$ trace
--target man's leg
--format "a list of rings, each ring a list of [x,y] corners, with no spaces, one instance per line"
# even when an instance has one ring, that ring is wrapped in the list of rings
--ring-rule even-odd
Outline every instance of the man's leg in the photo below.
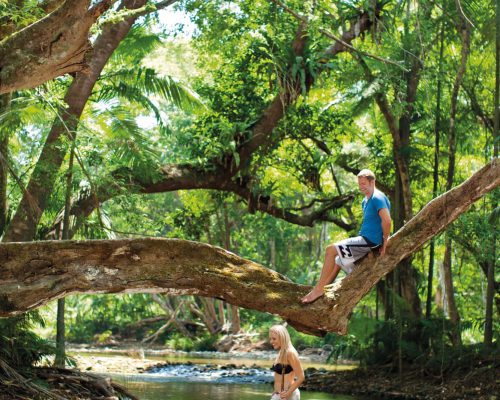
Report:
[[[334,245],[329,245],[326,249],[324,262],[320,276],[319,280],[313,289],[305,296],[301,300],[302,303],[310,303],[314,301],[323,295],[323,290],[324,286],[333,282],[337,276],[341,268],[335,263],[335,259],[337,255],[336,249]]]

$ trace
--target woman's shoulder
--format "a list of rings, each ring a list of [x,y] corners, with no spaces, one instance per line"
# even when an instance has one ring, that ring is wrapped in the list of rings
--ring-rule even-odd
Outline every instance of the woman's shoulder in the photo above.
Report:
[[[299,359],[299,355],[296,349],[295,348],[291,348],[288,352],[287,356],[290,358],[296,359],[297,360]]]

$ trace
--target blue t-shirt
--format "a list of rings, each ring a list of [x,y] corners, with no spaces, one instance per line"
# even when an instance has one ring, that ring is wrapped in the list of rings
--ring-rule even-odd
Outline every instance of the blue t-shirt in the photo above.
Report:
[[[390,211],[390,202],[386,195],[377,189],[375,189],[373,194],[368,200],[365,196],[362,202],[363,216],[363,220],[359,234],[363,236],[373,243],[377,245],[381,244],[383,241],[383,234],[380,215],[379,217],[379,210],[386,208]]]

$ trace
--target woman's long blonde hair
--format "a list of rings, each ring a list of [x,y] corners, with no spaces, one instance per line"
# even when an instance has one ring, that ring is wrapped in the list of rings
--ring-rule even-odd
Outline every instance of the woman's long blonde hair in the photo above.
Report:
[[[277,360],[279,363],[286,364],[288,363],[288,351],[296,351],[293,345],[292,345],[289,333],[285,326],[281,325],[275,325],[270,328],[269,332],[274,333],[278,336],[280,343],[280,349]]]

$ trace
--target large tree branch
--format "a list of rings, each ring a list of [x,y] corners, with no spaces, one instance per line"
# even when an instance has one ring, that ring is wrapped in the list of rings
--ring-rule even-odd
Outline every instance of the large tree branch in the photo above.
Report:
[[[17,90],[35,87],[62,74],[87,71],[86,54],[91,48],[88,38],[90,28],[102,13],[108,9],[117,0],[103,0],[89,9],[90,0],[48,0],[39,5],[48,15],[23,29],[17,26],[17,22],[6,17],[0,18],[0,86],[0,94]],[[169,6],[178,0],[166,0],[145,7],[146,0],[143,0],[139,10],[131,11],[123,15],[124,19],[136,18]]]
[[[14,14],[10,15],[5,15],[0,18],[0,41],[9,35],[18,30],[22,28],[28,24],[28,22],[24,25],[18,25],[23,23],[23,20],[19,21],[17,18],[13,18]],[[37,6],[42,10],[43,10],[45,14],[49,14],[58,8],[66,0],[46,0]],[[14,3],[12,6],[19,6],[18,2],[14,1],[8,1],[7,4]]]
[[[109,9],[115,0],[103,0],[89,8],[91,0],[66,0],[59,8],[40,20],[12,34],[0,42],[0,94],[35,87],[58,76],[68,73],[81,72],[86,68],[85,55],[91,48],[89,40],[89,31],[91,27],[102,13]]]
[[[249,159],[256,149],[270,141],[270,136],[290,105],[296,100],[301,93],[301,86],[299,78],[293,78],[293,84],[284,85],[284,89],[280,94],[276,96],[260,119],[252,128],[252,135],[250,139],[241,146],[238,150],[240,161],[239,169],[247,163]],[[365,32],[369,30],[373,22],[368,12],[362,12],[359,17],[352,22],[350,28],[343,32],[340,38],[335,37],[332,45],[325,50],[325,55],[329,58],[333,58],[338,54],[349,50],[351,44],[354,40]],[[300,19],[300,24],[292,46],[296,55],[300,55],[304,50],[306,43],[306,34],[305,30],[307,25],[307,19]],[[306,79],[306,91],[308,92],[313,82],[312,77],[308,76]],[[377,17],[380,10],[377,9]]]
[[[347,231],[351,230],[355,228],[355,224],[346,222],[339,218],[330,214],[332,210],[340,208],[353,200],[354,196],[351,194],[340,196],[324,201],[320,207],[314,209],[312,205],[306,210],[300,214],[295,213],[275,205],[272,198],[267,196],[257,195],[248,187],[232,183],[228,188],[234,193],[246,200],[251,211],[256,210],[267,213],[273,216],[287,221],[294,224],[302,226],[313,226],[316,221],[328,221],[334,223]]]
[[[238,148],[239,160],[236,166],[236,160],[231,159],[232,165],[231,169],[233,173],[247,166],[252,156],[257,149],[266,144],[269,144],[271,135],[274,129],[285,114],[291,104],[293,104],[301,94],[301,85],[299,77],[286,76],[282,79],[284,82],[281,86],[280,92],[269,105],[260,118],[252,127],[250,139],[246,141]],[[301,56],[306,46],[306,24],[301,23],[298,28],[292,46],[294,53],[296,57]],[[312,83],[311,79],[307,77],[306,82],[307,82],[306,91],[308,91]],[[293,67],[289,65],[289,71]]]
[[[496,158],[459,186],[434,199],[391,238],[385,255],[374,261],[367,257],[350,275],[327,288],[326,295],[311,305],[302,305],[298,300],[311,288],[291,282],[284,276],[222,249],[199,243],[180,240],[152,239],[108,241],[54,241],[0,244],[0,316],[7,317],[38,307],[52,300],[74,293],[165,292],[173,294],[192,294],[223,299],[231,304],[280,315],[296,328],[307,333],[320,334],[330,331],[346,334],[348,320],[356,304],[382,277],[396,267],[400,261],[419,249],[424,243],[442,231],[475,201],[500,185],[500,163]]]
[[[342,207],[352,201],[353,196],[349,194],[322,201],[320,207],[298,210],[286,209],[273,204],[272,198],[266,195],[254,193],[241,182],[234,182],[232,174],[227,170],[220,168],[214,171],[204,171],[189,165],[170,165],[162,168],[163,179],[156,183],[143,182],[140,176],[135,176],[132,170],[123,169],[113,174],[116,179],[114,184],[107,183],[99,187],[94,191],[87,192],[73,203],[70,214],[76,219],[71,231],[73,235],[88,216],[103,203],[115,197],[123,194],[127,187],[132,188],[137,192],[147,194],[160,193],[181,190],[207,189],[224,191],[235,194],[248,203],[250,211],[260,210],[273,216],[301,226],[312,226],[317,221],[331,221],[343,229],[350,230],[354,228],[353,224],[332,215],[331,211]],[[57,237],[62,228],[62,213],[57,218],[47,237],[52,239]]]
[[[318,31],[325,36],[334,41],[334,44],[325,51],[325,56],[329,56],[339,51],[351,51],[377,60],[389,64],[395,65],[405,70],[401,64],[388,59],[383,58],[371,53],[357,49],[351,43],[352,39],[359,35],[360,31],[364,31],[363,25],[368,22],[370,27],[374,24],[370,18],[370,14],[374,14],[375,18],[379,18],[382,5],[376,2],[374,4],[374,9],[370,10],[372,12],[366,12],[360,13],[359,20],[353,23],[350,30],[348,31],[350,34],[339,37],[327,30],[319,27]],[[279,0],[270,0],[278,5],[298,20],[308,24],[309,18],[295,11]]]

